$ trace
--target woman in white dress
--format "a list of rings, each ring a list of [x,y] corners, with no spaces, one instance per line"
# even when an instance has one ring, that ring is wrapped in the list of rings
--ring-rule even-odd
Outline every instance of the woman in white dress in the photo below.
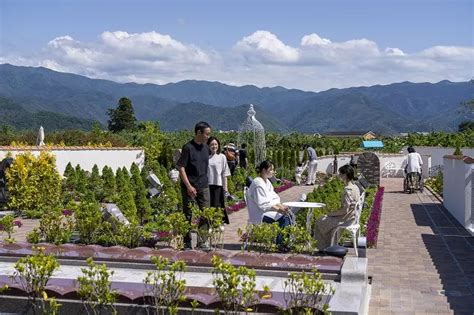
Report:
[[[272,184],[269,178],[274,177],[274,167],[271,161],[265,160],[257,168],[259,175],[252,182],[247,193],[247,204],[249,215],[249,223],[255,224],[266,223],[272,223],[277,222],[281,228],[290,225],[291,221],[289,215],[289,208],[281,204],[279,195],[275,192]],[[277,244],[281,244],[281,235],[279,235],[277,239]]]
[[[220,141],[215,137],[210,137],[207,143],[209,147],[210,151],[208,174],[210,197],[210,207],[221,208],[223,212],[223,222],[229,225],[229,219],[225,209],[225,201],[224,194],[227,190],[227,176],[230,176],[230,170],[228,166],[227,160],[225,155],[221,153]]]

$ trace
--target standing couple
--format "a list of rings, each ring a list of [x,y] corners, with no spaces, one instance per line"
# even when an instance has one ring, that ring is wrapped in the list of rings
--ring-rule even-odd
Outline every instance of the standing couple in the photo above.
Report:
[[[194,130],[195,134],[194,138],[183,146],[181,155],[177,163],[178,170],[181,180],[181,190],[183,206],[183,212],[190,223],[192,218],[191,203],[196,202],[200,209],[211,207],[222,208],[224,223],[230,224],[225,208],[224,192],[227,192],[227,176],[230,176],[230,172],[225,155],[220,153],[221,149],[219,140],[214,137],[210,137],[211,127],[207,122],[200,122],[195,125]],[[191,248],[191,238],[189,234],[184,237],[185,248]]]

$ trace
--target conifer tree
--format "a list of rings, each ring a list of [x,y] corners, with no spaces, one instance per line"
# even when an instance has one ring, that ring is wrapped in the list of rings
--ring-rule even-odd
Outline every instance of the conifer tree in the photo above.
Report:
[[[108,129],[113,132],[119,132],[123,130],[132,130],[136,128],[136,119],[133,108],[131,100],[125,97],[121,97],[119,101],[116,109],[109,109],[108,113],[109,117],[108,125]]]
[[[134,198],[133,193],[127,180],[126,177],[128,177],[128,173],[124,174],[123,170],[119,167],[116,172],[116,176],[117,192],[116,202],[118,206],[129,221],[137,221],[137,211]]]
[[[92,169],[92,172],[87,185],[88,191],[90,191],[93,193],[94,197],[95,200],[98,201],[102,200],[103,196],[103,182],[100,176],[98,166],[95,164]]]
[[[74,198],[76,187],[77,179],[75,170],[72,166],[70,162],[69,162],[66,167],[64,174],[62,189],[65,196],[66,202],[71,199],[75,199]]]
[[[87,177],[85,171],[81,168],[79,164],[78,164],[75,169],[76,177],[76,190],[81,196],[85,195],[85,194],[87,190]]]
[[[69,162],[66,167],[64,172],[63,176],[67,178],[68,177],[73,176],[75,175],[75,171],[73,167],[72,166],[71,162]]]
[[[113,202],[114,199],[115,201],[116,189],[116,182],[114,174],[111,168],[105,165],[102,171],[103,193],[103,201],[108,202]]]
[[[147,191],[141,177],[140,171],[138,167],[133,162],[131,169],[132,176],[131,178],[132,186],[135,192],[135,204],[137,209],[137,213],[140,224],[142,224],[149,219],[152,211],[149,201],[146,197]]]

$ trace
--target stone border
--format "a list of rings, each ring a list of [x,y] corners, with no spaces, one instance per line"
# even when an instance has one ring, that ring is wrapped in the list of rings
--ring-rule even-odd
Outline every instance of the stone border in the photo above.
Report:
[[[429,186],[425,184],[424,187],[426,189],[431,192],[432,196],[433,195],[442,205],[444,201],[443,197],[436,192]]]
[[[55,245],[47,243],[42,243],[35,245],[23,242],[9,244],[1,242],[0,245],[0,256],[9,257],[23,257],[34,253],[33,248],[35,246],[43,247],[46,254],[53,254],[59,259],[66,259],[70,260],[83,261],[90,257],[97,261],[102,261],[128,263],[149,263],[152,256],[161,256],[169,259],[171,263],[178,260],[182,260],[189,266],[208,267],[212,267],[211,259],[213,255],[218,255],[225,261],[237,266],[244,266],[256,269],[261,269],[277,271],[294,271],[311,270],[316,266],[321,273],[330,274],[339,274],[343,264],[343,259],[329,256],[318,256],[270,253],[263,253],[234,251],[221,249],[213,251],[191,250],[180,251],[169,248],[156,249],[145,247],[140,247],[131,249],[121,246],[104,247],[99,245],[81,245],[71,244]]]

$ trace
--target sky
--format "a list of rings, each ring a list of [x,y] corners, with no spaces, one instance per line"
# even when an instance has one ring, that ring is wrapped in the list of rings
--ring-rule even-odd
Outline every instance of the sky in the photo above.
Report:
[[[250,84],[262,87],[280,86],[312,91],[409,81],[413,82],[466,81],[474,78],[474,1],[468,0],[381,1],[253,0],[234,1],[230,0],[118,1],[90,0],[0,0],[0,63],[28,66],[43,66],[54,70],[121,82],[153,83],[162,84],[192,79],[214,81],[240,86]]]

